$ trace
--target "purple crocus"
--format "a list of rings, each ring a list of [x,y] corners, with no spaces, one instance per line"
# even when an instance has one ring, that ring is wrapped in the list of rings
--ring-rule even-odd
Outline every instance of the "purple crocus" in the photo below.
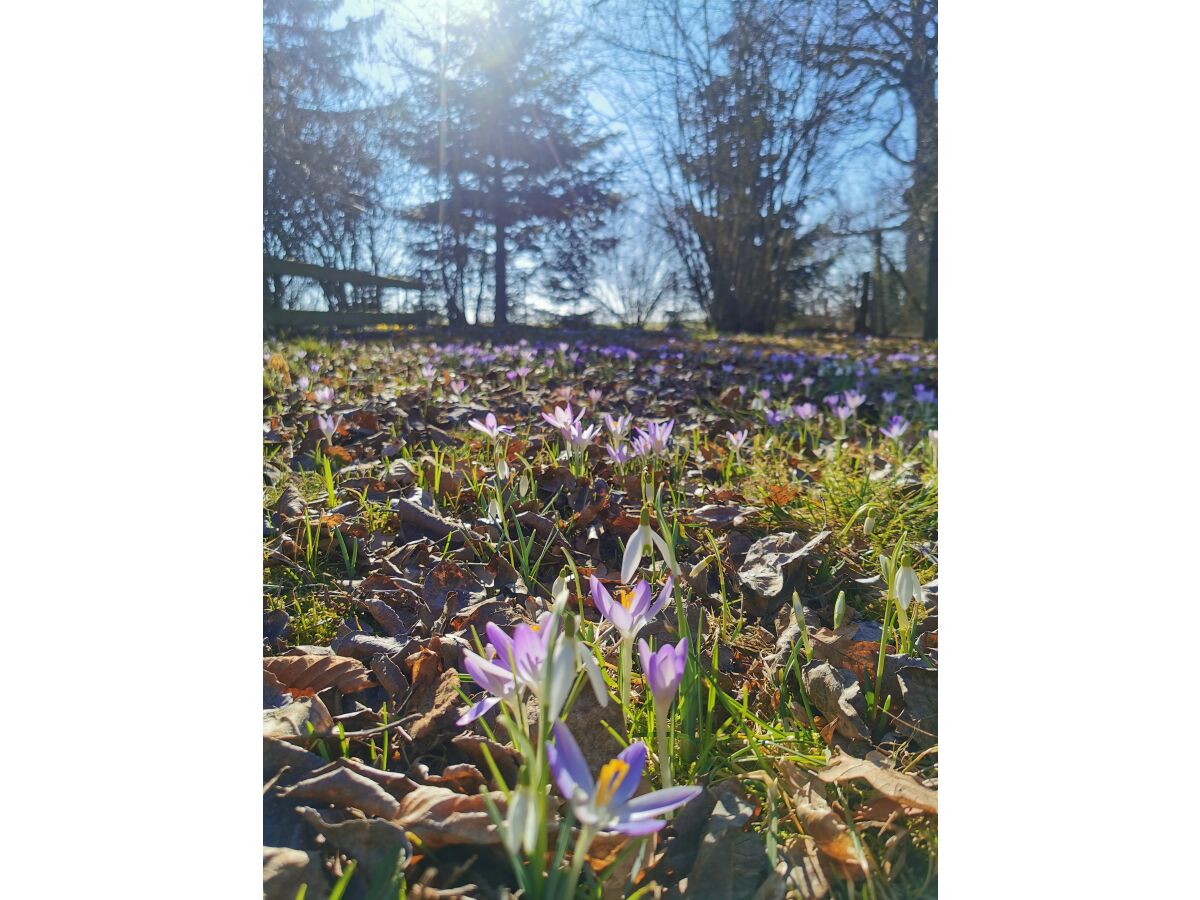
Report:
[[[334,397],[334,392],[332,388],[326,385],[321,385],[313,390],[313,395],[318,404],[324,405],[328,405],[332,404]]]
[[[736,432],[726,432],[725,436],[729,441],[731,448],[735,454],[739,452],[746,442],[748,435],[748,431],[744,429]]]
[[[905,433],[908,428],[910,423],[901,415],[895,415],[890,418],[888,427],[881,427],[880,430],[883,435],[893,440],[898,440]]]
[[[848,406],[855,410],[864,403],[866,399],[866,395],[854,390],[846,390],[843,395]]]
[[[838,405],[834,407],[834,412],[838,419],[844,422],[848,418],[853,414],[854,409],[847,405]]]
[[[570,428],[571,425],[580,422],[584,414],[582,410],[577,414],[572,410],[571,403],[567,402],[565,409],[555,406],[553,414],[542,412],[541,415],[544,420],[553,427],[561,431]]]
[[[605,450],[609,458],[618,465],[620,465],[628,461],[631,457],[629,450],[623,442],[616,445],[606,445]]]
[[[652,621],[670,598],[673,585],[673,577],[668,577],[657,599],[651,604],[651,587],[644,579],[639,581],[632,590],[618,591],[619,599],[614,600],[602,583],[594,576],[589,576],[589,584],[594,604],[604,617],[614,625],[626,641],[632,642],[640,630]]]
[[[513,432],[511,427],[498,425],[495,415],[488,411],[483,422],[477,419],[472,419],[468,424],[472,427],[488,436],[493,441],[497,440],[501,434],[512,436]]]
[[[896,400],[897,394],[895,391],[885,391],[887,390],[881,392],[881,398],[885,404],[891,404]]]
[[[331,415],[328,416],[317,414],[317,423],[319,428],[324,435],[328,443],[332,445],[334,436],[343,423],[343,417],[339,414],[336,419]]]
[[[637,437],[634,441],[634,446],[640,455],[665,455],[669,452],[670,440],[670,435],[675,423],[673,419],[661,423],[653,422],[648,422],[646,428],[639,428]]]
[[[464,648],[464,667],[475,682],[493,696],[482,699],[463,711],[457,724],[464,725],[480,717],[502,700],[515,699],[519,688],[525,687],[537,692],[541,688],[552,630],[551,613],[544,613],[535,625],[521,624],[516,627],[511,637],[503,632],[495,623],[488,622],[485,629],[490,642],[484,647],[485,657]]]
[[[614,419],[610,414],[605,413],[603,417],[605,425],[614,443],[618,443],[622,442],[629,432],[633,417],[631,413]]]
[[[777,427],[783,423],[785,417],[783,413],[777,410],[771,410],[769,409],[765,411],[765,416],[767,425],[773,427]]]
[[[841,404],[842,399],[839,394],[831,394],[823,397],[823,402],[832,409],[834,409]]]
[[[556,722],[552,730],[554,744],[546,743],[547,757],[553,779],[564,797],[570,802],[576,819],[588,831],[616,831],[633,836],[647,835],[658,831],[667,823],[657,818],[689,802],[703,792],[700,786],[677,787],[654,791],[639,797],[634,796],[641,782],[648,752],[645,744],[639,741],[632,744],[615,758],[602,766],[597,779],[593,780],[579,747],[564,722]]]
[[[648,685],[659,717],[664,717],[677,692],[686,667],[688,640],[685,636],[676,646],[666,644],[652,652],[645,639],[639,639],[638,646],[642,670]]]
[[[812,419],[817,413],[816,407],[810,401],[793,406],[793,413],[799,418],[804,421]]]

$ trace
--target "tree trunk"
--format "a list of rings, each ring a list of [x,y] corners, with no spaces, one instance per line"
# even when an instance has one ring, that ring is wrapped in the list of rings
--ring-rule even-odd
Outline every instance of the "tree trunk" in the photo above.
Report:
[[[495,232],[496,251],[495,256],[495,301],[494,324],[498,326],[508,325],[507,262],[507,256],[505,227],[502,221],[497,221]]]
[[[882,243],[883,234],[881,229],[876,228],[873,235],[874,245],[874,279],[873,302],[870,306],[874,321],[872,332],[878,336],[887,336],[886,307],[887,294],[883,264]]]
[[[860,301],[856,311],[854,330],[855,335],[865,335],[869,333],[868,324],[868,316],[871,276],[870,271],[861,273],[861,290]]]
[[[932,226],[929,239],[929,251],[925,306],[923,338],[927,340],[936,340],[938,335],[937,303],[938,299],[937,274],[937,215],[935,210],[932,222]]]

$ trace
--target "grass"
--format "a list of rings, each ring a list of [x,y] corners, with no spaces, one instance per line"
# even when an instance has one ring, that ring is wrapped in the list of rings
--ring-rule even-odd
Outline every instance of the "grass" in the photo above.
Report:
[[[737,588],[730,530],[688,522],[690,510],[720,495],[748,510],[737,529],[747,541],[786,531],[831,533],[803,583],[803,604],[830,609],[839,590],[863,619],[879,624],[885,615],[882,586],[863,582],[880,571],[879,561],[903,542],[911,566],[923,584],[937,577],[937,468],[931,428],[936,428],[936,406],[896,400],[914,426],[902,441],[886,439],[877,430],[892,404],[851,416],[845,435],[826,409],[824,425],[768,425],[766,411],[778,411],[777,398],[757,403],[758,391],[779,392],[779,381],[764,378],[796,363],[772,361],[770,354],[806,353],[817,382],[807,394],[818,405],[823,395],[854,388],[853,363],[877,353],[868,393],[937,382],[925,348],[879,341],[869,348],[848,339],[722,343],[722,350],[745,346],[718,387],[697,387],[689,369],[666,362],[659,396],[638,395],[628,362],[593,350],[582,370],[561,351],[541,359],[525,390],[502,374],[528,347],[486,348],[499,359],[489,367],[468,364],[471,354],[443,349],[432,387],[418,371],[432,352],[417,343],[338,344],[308,338],[270,344],[264,369],[265,417],[291,436],[265,445],[264,458],[290,468],[287,479],[264,487],[264,509],[273,509],[290,483],[313,513],[351,501],[353,522],[374,536],[393,533],[398,521],[386,502],[343,486],[342,462],[303,450],[306,418],[315,407],[300,379],[334,389],[336,410],[367,408],[381,417],[382,436],[343,441],[359,461],[377,460],[385,441],[400,445],[398,455],[413,465],[416,489],[433,495],[436,513],[471,524],[499,509],[499,537],[484,542],[518,571],[533,594],[545,596],[566,562],[553,552],[562,538],[574,547],[589,529],[577,524],[564,469],[581,482],[602,476],[629,492],[636,485],[647,496],[660,486],[657,527],[673,531],[686,567],[707,558],[717,594],[690,649],[689,664],[674,711],[672,774],[676,785],[737,779],[758,805],[753,824],[773,860],[804,831],[786,787],[792,766],[814,771],[825,764],[831,747],[799,674],[812,645],[798,638],[770,680],[738,646],[756,646],[769,622],[748,614]],[[263,607],[291,615],[292,644],[327,645],[351,606],[343,582],[366,574],[372,566],[335,526],[282,527],[266,546],[278,550],[284,533],[296,549],[295,565],[268,569]],[[916,898],[936,894],[937,844],[936,818],[903,816],[884,825],[861,825],[854,816],[878,794],[856,782],[829,785],[826,796],[868,862],[865,878],[831,878],[835,897]],[[563,401],[570,386],[589,407],[588,421],[599,422],[599,411],[632,409],[638,419],[675,417],[674,450],[638,480],[622,476],[641,464],[613,467],[597,454],[559,458],[559,443],[536,413]],[[471,383],[464,402],[478,410],[492,409],[516,427],[508,487],[495,492],[489,444],[460,417],[452,422],[441,418],[456,402],[445,387],[452,371]],[[936,752],[894,743],[880,747],[897,768],[936,780]],[[633,703],[621,742],[641,739],[656,747],[652,703]],[[723,435],[725,422],[748,429],[752,436],[735,460]],[[554,533],[542,536],[516,519],[520,508],[551,520]],[[435,421],[451,439],[448,444],[412,426]],[[717,395],[739,384],[747,390],[731,404],[717,402]],[[604,673],[614,698],[619,692],[616,665],[609,662]],[[662,762],[653,751],[648,779],[658,785]],[[689,589],[676,585],[681,605],[699,602]],[[615,541],[600,553],[618,561],[623,542]],[[604,393],[598,405],[585,399],[592,386]],[[895,352],[916,356],[920,361],[889,362]],[[596,634],[593,623],[583,623],[585,640]],[[697,354],[696,344],[667,345]],[[640,348],[650,360],[656,343]],[[913,606],[914,626],[923,613]]]

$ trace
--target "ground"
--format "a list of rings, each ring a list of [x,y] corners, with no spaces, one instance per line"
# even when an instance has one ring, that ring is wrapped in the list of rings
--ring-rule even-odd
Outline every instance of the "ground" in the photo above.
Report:
[[[596,332],[542,332],[506,339],[389,331],[324,340],[271,338],[264,346],[264,878],[268,896],[349,897],[557,895],[577,854],[580,896],[794,897],[917,897],[937,894],[937,377],[934,345],[833,335],[761,340]],[[650,748],[639,796],[665,783],[705,787],[648,839],[603,830],[584,854],[571,852],[573,808],[540,762],[548,733],[537,686],[462,725],[463,711],[491,694],[466,672],[470,652],[488,656],[489,622],[507,636],[536,621],[554,630],[551,646],[581,647],[561,719],[574,735],[591,774],[636,740]],[[635,636],[655,649],[688,638],[686,660],[660,742],[647,672],[637,651],[623,664],[620,610],[602,616],[591,579],[633,610],[621,571],[629,541],[653,531],[644,555],[628,561],[666,603]],[[511,791],[531,778],[540,785],[536,827],[550,842],[522,848]],[[585,655],[602,677],[601,705],[592,691]]]

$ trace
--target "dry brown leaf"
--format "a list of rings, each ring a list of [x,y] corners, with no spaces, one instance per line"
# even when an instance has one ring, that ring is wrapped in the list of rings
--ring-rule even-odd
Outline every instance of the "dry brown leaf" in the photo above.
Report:
[[[867,711],[859,683],[851,672],[843,669],[835,669],[830,663],[814,659],[804,666],[802,673],[803,683],[811,701],[829,721],[835,724],[838,733],[850,740],[869,740],[869,731],[862,716]]]
[[[373,686],[369,672],[361,662],[347,657],[309,655],[301,655],[264,658],[263,669],[272,675],[293,694],[315,693],[334,685],[344,694],[354,693]]]
[[[841,817],[831,808],[827,802],[808,785],[802,788],[795,796],[796,816],[805,833],[813,839],[820,851],[840,865],[844,873],[849,877],[865,876],[867,869],[866,861],[860,855],[850,830]]]
[[[312,724],[312,735],[321,736],[331,733],[334,726],[334,721],[329,711],[318,696],[301,698],[276,709],[263,710],[263,737],[291,741],[299,740],[306,741],[310,740],[310,734],[307,725]]]
[[[872,754],[866,759],[861,759],[842,753],[826,767],[814,773],[816,777],[827,783],[837,783],[861,778],[881,793],[905,806],[933,814],[937,813],[937,793],[921,784],[913,775],[885,766]]]
[[[506,811],[506,801],[503,793],[498,791],[490,794],[463,795],[443,787],[423,785],[401,799],[398,813],[391,819],[414,835],[424,846],[431,850],[452,845],[487,845],[499,843],[500,838],[490,817],[484,796],[489,796],[503,815]]]
[[[429,700],[428,706],[417,706],[410,703],[409,712],[421,712],[421,717],[406,728],[414,741],[410,752],[417,755],[428,750],[444,738],[459,731],[456,724],[462,702],[458,691],[459,679],[457,671],[453,669],[447,669],[441,676]]]
[[[292,786],[279,791],[278,795],[291,800],[305,800],[358,809],[368,815],[392,820],[398,813],[400,806],[396,799],[375,782],[345,767],[332,767]]]

